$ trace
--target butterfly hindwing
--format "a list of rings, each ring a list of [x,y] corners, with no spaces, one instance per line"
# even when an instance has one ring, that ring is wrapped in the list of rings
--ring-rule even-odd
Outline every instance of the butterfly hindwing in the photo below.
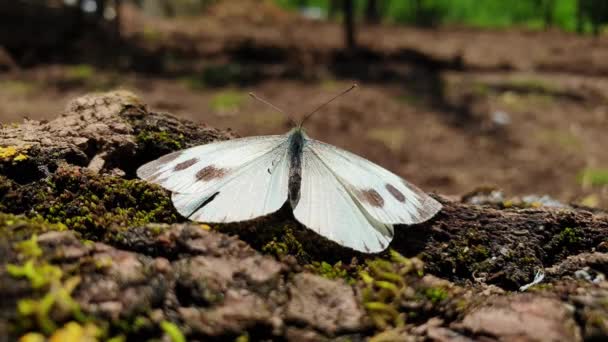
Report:
[[[350,194],[348,190],[332,173],[327,167],[310,149],[305,146],[302,153],[302,166],[300,194],[299,200],[293,210],[295,218],[304,225],[331,240],[348,247],[364,252],[378,252],[384,250],[392,240],[393,234],[393,226],[381,223],[370,216],[366,212]]]
[[[306,147],[322,161],[335,177],[337,177],[367,213],[380,222],[388,224],[413,224],[425,221],[435,215],[441,208],[441,204],[416,187],[410,184],[398,176],[383,168],[361,157],[328,144],[306,138]]]
[[[239,139],[199,146],[162,157],[141,167],[137,172],[140,177],[156,183],[172,191],[172,200],[175,207],[180,214],[194,221],[210,222],[233,222],[251,219],[277,211],[287,200],[288,179],[289,171],[286,148],[282,145],[286,140],[286,136],[268,136],[262,137]],[[191,164],[185,168],[179,167],[185,163]],[[197,159],[192,163],[187,161]]]

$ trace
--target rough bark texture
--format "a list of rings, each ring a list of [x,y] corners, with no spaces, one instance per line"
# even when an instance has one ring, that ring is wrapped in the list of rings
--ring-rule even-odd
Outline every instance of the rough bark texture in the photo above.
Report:
[[[601,340],[608,337],[608,285],[603,274],[608,270],[608,219],[605,213],[544,202],[502,200],[479,193],[461,200],[435,196],[444,203],[443,211],[429,222],[411,227],[397,227],[391,252],[373,256],[354,253],[319,237],[294,221],[288,208],[252,222],[215,226],[188,223],[176,213],[165,190],[133,178],[135,169],[141,164],[175,150],[234,136],[230,134],[151,111],[132,93],[114,92],[87,96],[72,101],[64,114],[51,122],[27,122],[1,127],[0,141],[0,341],[44,335],[63,340],[80,337],[178,340],[183,334],[190,340],[283,340],[402,341],[437,340],[566,341]],[[545,280],[522,294],[517,288],[530,282],[539,270],[546,274]]]

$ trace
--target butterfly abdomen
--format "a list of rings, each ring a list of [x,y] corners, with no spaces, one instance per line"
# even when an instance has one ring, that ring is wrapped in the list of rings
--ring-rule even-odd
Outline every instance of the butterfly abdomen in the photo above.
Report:
[[[300,191],[302,175],[302,154],[304,142],[304,138],[300,130],[296,129],[289,137],[289,170],[288,193],[288,197],[292,208],[295,208],[300,198]]]

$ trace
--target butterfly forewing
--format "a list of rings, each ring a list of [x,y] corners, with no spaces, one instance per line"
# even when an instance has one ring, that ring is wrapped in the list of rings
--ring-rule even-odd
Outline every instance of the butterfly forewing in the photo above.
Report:
[[[295,218],[304,225],[331,240],[359,251],[368,252],[378,252],[384,250],[392,240],[393,234],[393,226],[379,222],[370,216],[366,212],[350,194],[347,190],[325,165],[306,145],[303,150],[300,196],[296,206],[293,210]]]
[[[268,136],[243,138],[207,144],[172,153],[141,166],[137,171],[137,175],[143,179],[158,184],[172,192],[185,193],[196,193],[207,192],[226,182],[227,179],[232,179],[238,171],[259,159],[270,154],[274,155],[278,150],[282,150],[287,138],[283,134],[274,136]]]
[[[287,153],[287,149],[276,149],[250,162],[230,175],[222,182],[216,184],[202,193],[174,193],[172,197],[173,203],[180,214],[192,220],[206,222],[232,222],[248,220],[277,211],[287,200],[289,172]]]
[[[172,196],[173,204],[180,214],[192,220],[208,222],[230,222],[246,220],[261,216],[277,211],[287,200],[288,177],[289,171],[287,157],[286,136],[262,136],[211,143],[166,155],[139,168],[137,172],[139,177],[158,184],[174,192]]]
[[[332,173],[364,209],[367,213],[380,222],[388,224],[413,224],[425,221],[435,215],[441,208],[441,204],[417,188],[391,172],[363,158],[333,146],[311,139],[307,138],[305,148],[320,159]]]

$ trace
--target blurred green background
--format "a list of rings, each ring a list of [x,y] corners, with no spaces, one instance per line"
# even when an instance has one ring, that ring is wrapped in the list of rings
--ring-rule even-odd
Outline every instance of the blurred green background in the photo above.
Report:
[[[252,90],[297,117],[355,82],[361,85],[357,91],[323,109],[306,124],[311,136],[355,152],[391,170],[428,191],[461,195],[476,189],[502,189],[516,196],[535,194],[590,206],[608,207],[608,135],[608,0],[100,0],[0,0],[0,123],[8,124],[26,119],[49,120],[61,113],[67,102],[87,92],[126,89],[138,95],[153,111],[164,111],[221,129],[231,128],[243,136],[284,133],[290,126],[285,118],[246,96]],[[162,131],[150,136],[164,138]]]
[[[388,23],[421,25],[428,26],[447,24],[460,24],[474,27],[489,28],[504,28],[516,25],[534,29],[543,29],[554,26],[568,31],[591,32],[597,29],[608,20],[608,2],[603,0],[519,0],[515,1],[493,0],[380,0],[376,1],[354,0],[354,7],[357,14],[364,16],[372,12],[371,16],[377,16],[380,20]],[[337,8],[340,1],[312,0],[276,0],[277,3],[286,8],[296,9],[311,8],[315,7],[321,9],[324,16],[330,17],[334,14],[339,15]]]

